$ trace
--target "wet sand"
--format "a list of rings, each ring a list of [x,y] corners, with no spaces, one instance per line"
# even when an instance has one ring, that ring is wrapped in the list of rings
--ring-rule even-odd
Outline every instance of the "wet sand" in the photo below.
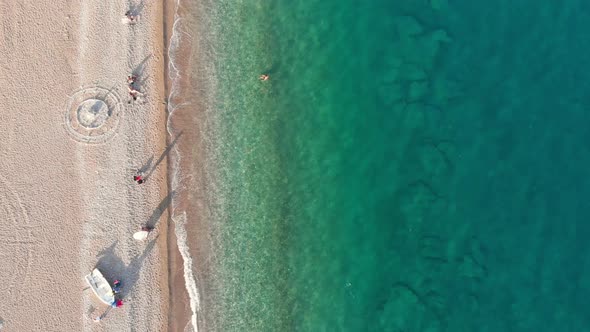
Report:
[[[174,224],[170,222],[168,228],[168,257],[169,295],[168,331],[184,331],[190,320],[191,315],[188,295],[185,286],[183,270],[183,260],[177,246],[177,239],[174,230]],[[168,57],[170,37],[171,36],[175,17],[174,16],[176,7],[174,3],[163,1],[163,20],[162,39],[165,46],[165,50],[164,54],[166,62],[169,61]],[[168,95],[171,84],[168,74],[168,64],[164,68],[164,80],[166,95]],[[170,209],[167,216],[170,218]]]
[[[215,4],[209,1],[180,1],[178,6],[168,6],[167,10],[174,10],[168,14],[169,49],[168,86],[168,132],[173,141],[179,136],[170,155],[170,162],[173,172],[169,173],[170,186],[174,189],[175,195],[172,205],[170,234],[171,298],[169,331],[217,331],[217,317],[213,315],[217,302],[215,287],[215,268],[218,262],[214,250],[215,246],[213,220],[213,208],[216,204],[214,195],[216,182],[211,171],[216,166],[210,150],[219,148],[213,143],[217,138],[211,123],[216,111],[213,107],[215,86],[214,63],[214,51],[211,41],[211,12]]]

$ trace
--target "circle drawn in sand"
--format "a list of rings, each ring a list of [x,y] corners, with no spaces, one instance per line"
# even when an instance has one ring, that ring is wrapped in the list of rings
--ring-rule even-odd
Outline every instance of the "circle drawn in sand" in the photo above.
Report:
[[[11,187],[4,178],[0,177],[0,227],[3,231],[0,234],[0,277],[2,283],[0,286],[0,298],[16,300],[20,294],[20,290],[25,286],[28,279],[36,242],[32,232],[33,228],[31,224],[27,213],[18,194]]]
[[[68,101],[66,111],[66,128],[71,137],[80,142],[87,143],[103,143],[113,136],[117,129],[122,111],[122,107],[118,97],[114,91],[103,88],[103,87],[96,86],[83,89],[73,94]]]
[[[79,106],[77,112],[78,120],[81,125],[87,128],[98,128],[104,124],[108,120],[109,114],[108,107],[106,103],[100,100],[96,99],[89,99],[82,102]]]

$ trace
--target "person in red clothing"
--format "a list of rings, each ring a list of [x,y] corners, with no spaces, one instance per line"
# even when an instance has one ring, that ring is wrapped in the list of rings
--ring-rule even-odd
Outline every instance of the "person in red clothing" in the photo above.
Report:
[[[142,175],[136,175],[132,178],[139,184],[142,184],[144,181],[144,179]]]
[[[116,299],[111,306],[114,307],[119,308],[123,305],[123,301],[120,299]]]

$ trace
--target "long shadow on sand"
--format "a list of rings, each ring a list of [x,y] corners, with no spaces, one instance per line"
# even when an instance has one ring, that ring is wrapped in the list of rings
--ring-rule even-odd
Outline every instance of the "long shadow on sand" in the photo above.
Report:
[[[137,90],[142,92],[142,88],[149,77],[146,75],[144,75],[145,67],[147,63],[147,61],[151,58],[152,54],[148,54],[132,71],[132,75],[136,77],[135,82],[134,80],[133,87]]]
[[[132,15],[136,16],[140,15],[143,10],[144,6],[145,8],[145,3],[143,0],[138,4],[136,4],[130,5],[129,10],[130,11]]]
[[[153,173],[157,168],[159,165],[169,153],[171,149],[175,146],[178,140],[183,133],[182,130],[175,138],[170,145],[167,146],[167,147],[161,155],[154,165],[149,171],[149,172],[145,177],[146,182],[147,180]]]
[[[152,155],[145,164],[138,169],[138,173],[144,173],[148,171],[151,167],[151,165],[153,161],[154,157]]]
[[[162,215],[166,209],[167,209],[170,204],[176,193],[175,191],[172,191],[168,193],[168,194],[160,203],[156,209],[153,212],[149,219],[147,221],[145,225],[151,229],[155,228]]]
[[[112,286],[113,281],[117,279],[121,280],[122,284],[122,289],[120,294],[121,298],[126,298],[138,281],[140,275],[140,271],[144,261],[154,248],[158,237],[154,237],[147,245],[142,253],[132,259],[127,266],[123,261],[114,251],[119,241],[116,241],[110,246],[101,251],[97,256],[98,260],[96,266],[103,274]]]

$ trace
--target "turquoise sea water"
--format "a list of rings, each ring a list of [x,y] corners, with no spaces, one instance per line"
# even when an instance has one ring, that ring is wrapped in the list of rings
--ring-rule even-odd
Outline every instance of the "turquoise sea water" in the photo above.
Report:
[[[221,1],[206,9],[212,19],[213,66],[217,82],[212,117],[218,131],[211,133],[216,164],[215,178],[219,180],[214,216],[215,290],[202,305],[208,309],[209,326],[224,331],[590,331],[587,301],[590,289],[588,186],[590,100],[588,92],[590,5],[580,0],[550,2],[501,0],[489,2],[459,0],[389,1],[313,0]],[[267,83],[256,80],[261,72],[271,75]]]

